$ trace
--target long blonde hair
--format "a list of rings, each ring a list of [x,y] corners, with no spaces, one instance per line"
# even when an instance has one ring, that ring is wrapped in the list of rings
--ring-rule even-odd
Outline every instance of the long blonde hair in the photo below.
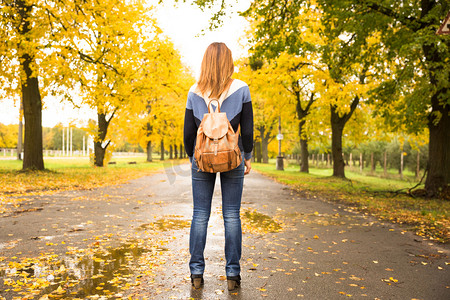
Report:
[[[204,54],[201,67],[200,77],[197,84],[197,88],[202,94],[207,96],[212,99],[217,99],[228,88],[232,81],[231,77],[234,71],[234,67],[231,50],[223,43],[216,42],[209,45]],[[209,91],[210,95],[206,95]]]

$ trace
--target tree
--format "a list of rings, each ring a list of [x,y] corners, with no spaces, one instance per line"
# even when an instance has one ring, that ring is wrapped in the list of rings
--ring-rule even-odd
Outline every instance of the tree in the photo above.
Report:
[[[159,142],[164,141],[169,145],[173,147],[182,143],[183,128],[182,130],[185,102],[190,87],[195,81],[193,77],[182,63],[180,55],[173,45],[173,43],[166,39],[155,39],[150,43],[143,45],[147,53],[152,55],[147,55],[145,59],[140,64],[139,76],[144,84],[140,86],[139,92],[133,101],[133,105],[128,107],[126,112],[120,118],[121,127],[124,128],[124,134],[128,139],[134,143],[139,143],[143,148],[147,150],[147,161],[152,161],[152,146]]]
[[[6,1],[1,1],[0,12],[0,37],[2,41],[0,48],[0,60],[1,80],[5,85],[4,90],[7,96],[14,97],[19,93],[23,106],[25,125],[23,170],[31,169],[44,170],[42,131],[42,101],[38,77],[40,73],[37,62],[45,56],[43,52],[44,45],[48,42],[46,34],[49,24],[45,20],[45,11],[38,5],[26,0]]]
[[[16,125],[5,125],[1,123],[0,124],[0,148],[15,148],[17,144],[18,138],[18,126]]]
[[[429,163],[425,187],[428,197],[436,196],[444,189],[448,188],[450,177],[450,121],[449,111],[450,97],[450,67],[447,60],[450,55],[450,38],[446,36],[439,36],[435,34],[437,28],[450,9],[450,3],[446,1],[435,1],[427,0],[413,1],[409,0],[397,1],[390,0],[378,1],[367,0],[363,1],[340,1],[324,0],[319,2],[323,8],[325,20],[334,20],[342,25],[339,32],[348,31],[353,32],[362,38],[378,33],[380,37],[380,44],[386,51],[380,52],[379,58],[385,61],[392,61],[396,63],[396,67],[383,70],[389,77],[382,82],[374,92],[372,98],[377,105],[379,113],[384,115],[395,125],[406,124],[406,130],[411,133],[422,131],[424,126],[428,126],[429,134]],[[386,64],[378,64],[378,69],[383,69]]]
[[[289,120],[295,119],[293,112],[294,110],[294,103],[291,96],[283,85],[280,77],[282,74],[275,64],[246,58],[237,62],[238,70],[236,77],[243,80],[249,85],[254,109],[254,126],[256,131],[255,138],[255,149],[257,158],[261,157],[263,163],[268,163],[269,157],[269,143],[276,137],[278,122],[278,118],[281,116],[283,133],[291,129]]]
[[[103,167],[107,150],[111,144],[111,140],[108,131],[114,118],[127,108],[134,101],[140,97],[139,93],[144,90],[143,86],[155,83],[146,81],[141,76],[142,63],[158,54],[148,50],[152,42],[158,40],[159,28],[155,25],[155,21],[147,16],[146,10],[140,1],[105,1],[99,2],[95,1],[69,2],[65,7],[60,7],[58,13],[52,14],[55,23],[61,24],[64,29],[63,33],[58,31],[53,34],[58,42],[55,48],[55,74],[71,78],[64,83],[67,86],[75,86],[79,88],[84,102],[97,111],[97,124],[94,135],[94,165]]]
[[[319,0],[291,1],[287,2],[255,0],[250,8],[244,15],[251,16],[257,24],[255,40],[259,43],[256,50],[272,57],[283,51],[297,53],[312,46],[305,43],[301,37],[303,33],[299,19],[310,9],[319,8],[323,14],[321,21],[326,29],[317,32],[329,38],[350,37],[348,44],[330,57],[330,62],[339,64],[341,59],[354,58],[363,53],[365,42],[371,37],[378,36],[377,51],[371,58],[366,60],[368,70],[374,69],[378,72],[384,72],[388,77],[379,82],[371,97],[378,107],[378,112],[394,123],[407,125],[408,133],[420,132],[426,125],[429,130],[429,164],[425,188],[429,196],[436,196],[443,190],[448,188],[450,177],[450,133],[449,98],[450,65],[447,60],[450,55],[450,36],[436,36],[436,30],[450,9],[450,3],[446,1],[420,0],[419,1],[405,0],[400,1],[388,0],[377,1],[371,0]],[[215,1],[200,1],[200,5],[208,4]],[[221,16],[222,8],[213,19]],[[355,62],[363,62],[350,59]]]
[[[275,2],[255,1],[249,9],[244,14],[257,24],[254,36],[255,44],[253,48],[254,54],[272,59],[284,52],[309,59],[312,64],[321,65],[317,68],[322,71],[321,78],[325,88],[321,96],[321,105],[329,105],[331,113],[333,169],[333,175],[339,177],[345,177],[344,164],[342,157],[342,135],[345,125],[351,117],[367,90],[365,86],[369,70],[369,63],[376,47],[365,39],[356,39],[357,35],[339,36],[334,36],[326,24],[322,24],[322,10],[312,1],[297,1],[286,3]],[[299,114],[300,118],[303,113],[300,105]],[[316,74],[311,74],[315,77],[320,77]]]
[[[298,134],[300,146],[301,161],[300,164],[300,172],[309,173],[308,135],[306,124],[313,108],[313,104],[316,103],[318,90],[316,86],[320,88],[322,84],[320,81],[321,76],[313,76],[317,71],[321,72],[314,64],[314,60],[310,54],[308,58],[302,56],[290,55],[283,53],[276,59],[276,67],[281,83],[289,94],[294,97],[296,116],[298,120]]]
[[[283,104],[279,101],[283,98],[278,94],[276,95],[272,93],[273,89],[269,89],[266,87],[274,83],[271,76],[270,67],[262,61],[252,61],[247,58],[236,62],[239,71],[234,75],[248,84],[250,90],[254,115],[255,141],[258,147],[255,147],[255,153],[257,158],[259,158],[259,162],[268,163],[269,159],[268,146],[270,142],[275,136],[275,129],[280,111],[279,106]],[[274,90],[278,88],[273,87]]]
[[[20,89],[25,121],[24,157],[23,169],[44,169],[42,153],[42,98],[49,92],[62,95],[69,100],[73,100],[71,96],[78,88],[82,89],[87,103],[92,104],[94,100],[100,105],[92,105],[98,110],[98,132],[96,136],[97,165],[102,165],[105,148],[110,144],[106,139],[107,129],[121,102],[128,98],[130,91],[124,88],[132,86],[133,81],[132,74],[139,66],[132,55],[141,52],[136,49],[140,44],[141,35],[153,36],[160,31],[155,25],[154,20],[147,18],[146,10],[140,1],[55,1],[3,0],[0,7],[0,36],[4,42],[0,46],[0,61],[2,89],[7,96],[16,98]],[[43,83],[40,88],[39,79]]]

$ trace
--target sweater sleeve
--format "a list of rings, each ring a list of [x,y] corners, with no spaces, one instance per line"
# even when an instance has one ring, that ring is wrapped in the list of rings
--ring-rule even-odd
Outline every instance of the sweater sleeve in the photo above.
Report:
[[[244,150],[244,158],[247,160],[251,159],[252,155],[253,145],[253,112],[249,89],[247,90],[244,94],[243,104],[242,108],[241,119],[240,123],[241,129],[242,143]]]
[[[188,98],[185,112],[184,127],[184,145],[185,151],[189,157],[189,158],[192,163],[192,158],[194,154],[194,145],[197,131],[197,127],[194,116],[192,106],[190,102],[190,98],[188,95]]]

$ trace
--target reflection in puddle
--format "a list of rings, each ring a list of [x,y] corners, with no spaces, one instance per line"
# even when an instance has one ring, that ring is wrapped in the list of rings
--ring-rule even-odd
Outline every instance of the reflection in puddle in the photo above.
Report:
[[[261,233],[270,232],[277,232],[281,231],[282,227],[280,223],[276,221],[271,217],[267,215],[260,213],[255,210],[249,210],[251,209],[243,211],[241,215],[242,222],[244,230],[251,232],[263,232]]]
[[[180,219],[176,219],[177,216],[173,216],[170,218],[161,218],[154,222],[146,224],[143,224],[138,227],[138,230],[151,230],[149,229],[160,231],[178,230],[191,227],[190,226],[191,222],[187,220]]]
[[[61,256],[54,253],[41,253],[40,257],[30,258],[4,257],[0,256],[0,299],[26,298],[49,299],[88,299],[125,298],[132,292],[133,288],[140,285],[141,278],[150,279],[155,276],[155,269],[165,264],[169,249],[162,247],[170,242],[166,240],[153,238],[157,232],[162,231],[179,230],[190,227],[190,221],[184,220],[179,215],[168,215],[148,224],[143,224],[137,229],[145,231],[146,239],[129,240],[117,247],[105,246],[98,240],[88,249],[68,248],[68,252]]]
[[[151,262],[156,263],[162,251],[168,251],[160,247],[143,248],[136,242],[128,242],[118,247],[106,249],[100,247],[87,254],[79,250],[62,257],[56,255],[37,258],[19,262],[10,262],[7,268],[0,270],[0,290],[14,292],[24,295],[48,295],[52,298],[66,299],[83,298],[94,295],[112,297],[122,297],[122,290],[140,284],[134,273],[141,263],[141,261],[145,256],[143,263]],[[0,297],[10,295],[0,293]],[[33,282],[29,285],[24,283]]]

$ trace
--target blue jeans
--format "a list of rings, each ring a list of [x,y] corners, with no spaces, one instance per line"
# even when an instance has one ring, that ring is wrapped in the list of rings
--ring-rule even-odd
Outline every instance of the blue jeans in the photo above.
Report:
[[[240,215],[240,210],[244,176],[244,158],[241,164],[236,168],[230,171],[220,173],[220,177],[222,196],[222,207],[225,230],[225,242],[226,276],[236,276],[240,274],[240,266],[239,261],[241,257],[242,245],[242,235]],[[206,241],[208,223],[211,211],[211,206],[216,177],[216,173],[206,173],[199,170],[194,159],[192,163],[192,178],[193,200],[194,205],[192,223],[191,222],[189,249],[191,256],[189,264],[191,274],[203,274],[205,267],[204,252]]]

